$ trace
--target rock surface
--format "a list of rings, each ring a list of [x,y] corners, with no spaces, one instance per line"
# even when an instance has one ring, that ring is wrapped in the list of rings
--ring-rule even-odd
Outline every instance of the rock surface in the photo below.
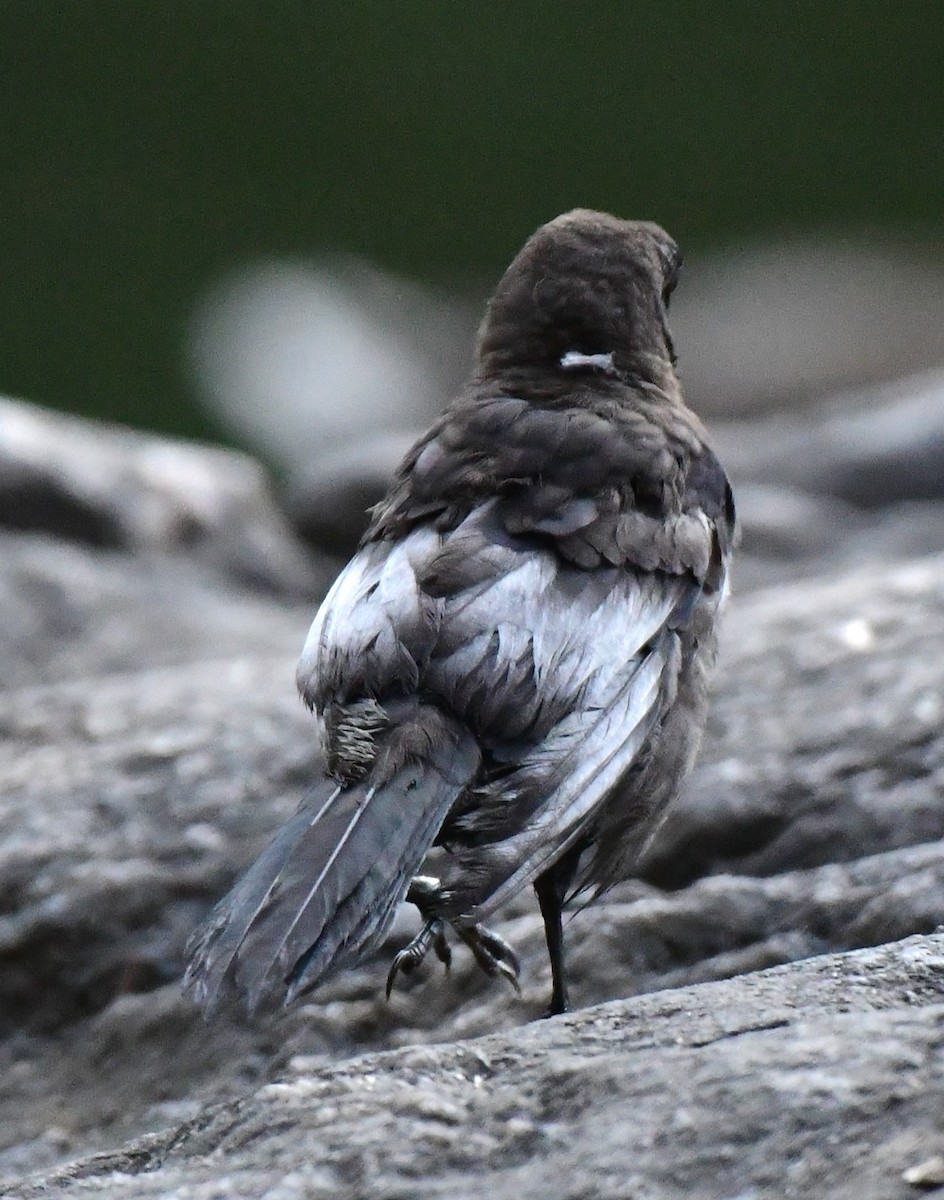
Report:
[[[324,575],[293,539],[286,522],[273,503],[263,468],[250,458],[228,451],[154,438],[122,428],[89,423],[0,397],[0,528],[41,532],[89,545],[140,553],[146,551],[179,552],[245,587],[294,596],[310,594],[324,584]]]
[[[239,1100],[210,1107],[182,1126],[67,1167],[18,1191],[23,1198],[56,1196],[232,1198],[342,1196],[543,1198],[708,1197],[829,1197],[886,1200],[913,1194],[908,1179],[941,1152],[944,1134],[944,935],[846,955],[827,956],[729,982],[690,987],[596,1007],[562,1018],[483,1039],[358,1057],[336,1066],[308,1056],[291,1060],[282,1078]]]
[[[765,459],[741,463],[748,513],[740,586],[728,606],[713,714],[697,772],[630,882],[568,924],[576,1004],[637,997],[532,1026],[549,989],[540,920],[529,896],[509,908],[500,927],[526,962],[523,999],[486,981],[459,951],[449,980],[431,969],[383,1001],[384,966],[415,921],[404,911],[381,954],[289,1012],[225,1012],[205,1026],[177,986],[187,933],[303,794],[317,750],[313,723],[295,697],[292,674],[312,605],[332,566],[301,551],[247,459],[186,447],[200,468],[205,512],[226,514],[234,473],[258,480],[235,506],[241,516],[208,521],[198,542],[121,523],[150,505],[154,479],[134,472],[149,439],[89,428],[14,405],[0,413],[0,466],[15,460],[9,429],[48,430],[51,452],[17,468],[38,496],[56,479],[101,478],[100,492],[59,484],[42,526],[0,506],[0,931],[0,1173],[10,1195],[188,1196],[448,1195],[677,1196],[902,1196],[914,1187],[902,1178],[943,1152],[944,941],[937,935],[841,957],[809,958],[931,933],[944,919],[944,555],[933,554],[942,495],[906,512],[884,507],[869,513],[802,481],[764,482]],[[87,535],[89,512],[106,527],[125,531],[104,540]],[[256,567],[246,574],[241,540],[254,547]]]

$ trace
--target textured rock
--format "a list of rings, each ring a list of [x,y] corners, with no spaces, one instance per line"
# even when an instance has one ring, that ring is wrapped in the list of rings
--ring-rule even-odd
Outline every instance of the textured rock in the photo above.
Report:
[[[293,1054],[317,1052],[329,1057],[415,1040],[462,1036],[517,1025],[539,1012],[547,987],[540,921],[528,897],[522,897],[500,927],[525,955],[526,985],[523,1001],[481,977],[462,953],[448,981],[431,970],[387,1005],[382,998],[383,960],[345,974],[288,1015],[266,1014],[250,1024],[237,1010],[204,1027],[176,987],[187,932],[302,794],[315,752],[313,724],[295,699],[291,669],[308,613],[272,610],[251,647],[242,654],[141,670],[14,691],[0,701],[3,901],[0,1015],[9,1034],[5,1077],[28,1080],[44,1099],[25,1106],[18,1086],[0,1104],[0,1123],[14,1163],[52,1162],[70,1148],[99,1146],[159,1123],[202,1096],[226,1096],[282,1069]],[[735,596],[727,619],[717,701],[701,765],[676,812],[650,850],[642,881],[571,919],[575,994],[578,1004],[734,974],[828,950],[865,945],[935,927],[944,912],[944,825],[938,648],[944,640],[944,558]],[[223,627],[233,598],[207,590],[207,625]],[[412,923],[406,911],[379,958],[387,960]]]
[[[431,966],[383,1001],[385,965],[416,923],[409,909],[399,917],[379,955],[287,1013],[226,1011],[206,1026],[178,987],[187,933],[304,793],[317,749],[314,724],[296,699],[292,672],[313,605],[296,601],[298,578],[278,564],[303,563],[303,587],[316,591],[328,568],[299,552],[261,488],[245,496],[241,520],[210,522],[194,554],[177,538],[124,532],[106,545],[60,516],[48,529],[14,532],[0,514],[0,930],[0,1176],[11,1180],[97,1150],[111,1153],[48,1181],[48,1188],[92,1195],[345,1195],[470,1195],[464,1173],[480,1171],[485,1191],[573,1195],[894,1196],[941,1151],[940,1079],[929,1056],[939,1034],[940,939],[642,999],[532,1027],[549,989],[540,918],[528,895],[509,906],[500,926],[525,959],[523,998],[485,979],[459,949],[450,979]],[[575,1001],[581,1005],[726,979],[773,965],[932,931],[944,918],[944,683],[944,555],[903,562],[901,554],[933,544],[935,506],[865,512],[826,495],[765,484],[746,492],[745,586],[735,591],[726,617],[715,704],[700,764],[675,811],[648,848],[639,877],[568,923]],[[114,450],[118,517],[149,509],[152,479],[132,469],[145,443],[106,434],[103,473]],[[62,480],[80,477],[97,443],[66,422],[48,456]],[[239,539],[261,528],[280,529],[266,587],[241,573]],[[476,1052],[458,1044],[420,1051],[405,1046],[495,1033],[482,1072],[462,1066]],[[400,1056],[343,1063],[351,1054],[400,1048]],[[86,480],[92,512],[110,512],[108,499]],[[66,492],[65,514],[81,510],[78,488]],[[39,493],[52,468],[36,459]],[[193,1119],[183,1134],[153,1134]],[[801,1015],[781,1016],[787,994]],[[112,1153],[123,1139],[153,1137]]]
[[[179,976],[182,941],[210,895],[228,883],[233,862],[245,857],[272,822],[289,814],[310,776],[315,729],[294,695],[290,652],[284,655],[204,662],[15,692],[0,701],[0,736],[4,745],[2,814],[0,951],[5,963],[0,990],[0,1022],[55,1028],[79,1013],[100,1008],[115,995]]]
[[[270,497],[265,475],[258,463],[234,452],[158,439],[126,429],[87,422],[44,411],[28,404],[0,398],[0,527],[21,531],[37,531],[99,547],[130,550],[180,551],[247,587],[296,595],[316,595],[325,577],[298,546]]]
[[[119,550],[94,550],[40,534],[14,534],[0,529],[0,692],[75,679],[88,679],[182,663],[268,653],[279,647],[290,657],[298,653],[312,605],[296,606],[235,585],[232,580],[186,557],[149,551],[133,555]]]
[[[944,837],[944,739],[941,735],[944,695],[939,666],[944,637],[944,558],[940,556],[881,567],[874,565],[833,577],[766,589],[732,604],[726,617],[724,646],[706,750],[696,776],[662,830],[647,865],[646,876],[676,884],[708,870],[735,870],[761,874],[841,860]]]
[[[182,1126],[75,1164],[15,1192],[18,1196],[186,1197],[480,1197],[677,1197],[828,1197],[882,1200],[908,1196],[916,1169],[926,1172],[944,1137],[944,937],[914,939],[878,950],[822,958],[729,982],[678,990],[599,1007],[483,1040],[369,1055],[334,1066],[306,1056],[291,1061],[283,1078],[231,1103],[210,1107]]]

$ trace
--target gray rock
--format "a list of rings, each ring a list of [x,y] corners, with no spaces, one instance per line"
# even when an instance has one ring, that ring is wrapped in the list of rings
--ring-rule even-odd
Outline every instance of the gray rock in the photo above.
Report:
[[[292,475],[306,472],[328,455],[382,433],[394,433],[411,426],[425,427],[457,387],[471,362],[471,340],[480,314],[412,281],[387,274],[363,260],[336,255],[319,261],[269,259],[244,266],[215,286],[201,302],[192,320],[190,346],[196,384],[217,420]]]
[[[911,500],[941,500],[944,496],[944,375],[936,372],[867,391],[834,397],[817,412],[796,414],[786,411],[764,419],[713,426],[717,448],[735,484],[748,481],[786,486],[821,495],[833,496],[865,509]]]
[[[87,422],[0,397],[0,528],[39,532],[94,546],[132,551],[182,552],[245,587],[298,596],[318,594],[324,582],[324,570],[301,549],[271,498],[265,473],[258,463],[236,452],[160,439],[115,426]]]
[[[829,956],[727,982],[692,987],[616,1003],[485,1039],[364,1056],[335,1065],[305,1055],[292,1060],[281,1078],[238,1100],[207,1108],[183,1124],[108,1153],[80,1160],[42,1179],[14,1185],[18,1197],[213,1197],[481,1197],[614,1197],[829,1197],[869,1200],[904,1198],[941,1149],[944,1075],[940,1050],[944,1025],[944,937],[938,935],[844,956]]]
[[[199,658],[198,625],[178,643],[185,656],[137,670],[126,655],[118,673],[10,691],[0,702],[0,877],[2,884],[0,1019],[7,1030],[0,1135],[11,1169],[26,1170],[166,1124],[200,1100],[231,1096],[283,1070],[292,1055],[317,1053],[330,1060],[362,1050],[513,1028],[539,1013],[548,987],[539,916],[526,895],[509,909],[500,927],[524,954],[527,981],[522,1001],[483,978],[461,952],[447,981],[431,969],[385,1004],[381,991],[386,963],[416,919],[406,910],[377,959],[330,982],[309,1004],[249,1021],[235,1009],[205,1027],[176,987],[188,931],[299,800],[317,753],[313,723],[296,700],[291,671],[308,612],[250,609],[242,620],[229,592],[208,587],[202,601],[209,658]],[[717,700],[701,767],[649,853],[642,882],[628,885],[570,921],[575,997],[579,1004],[730,975],[832,949],[860,946],[933,928],[944,911],[944,871],[939,672],[932,648],[944,640],[944,558],[734,596],[727,618]],[[142,629],[154,618],[151,587],[125,594],[130,628],[139,603]]]
[[[191,662],[271,653],[274,647],[283,647],[287,662],[299,652],[311,615],[312,603],[300,605],[239,587],[224,573],[215,572],[185,556],[147,551],[133,555],[121,550],[96,550],[37,534],[12,534],[0,529],[0,692],[75,679],[87,679]]]
[[[934,556],[907,563],[868,566],[834,576],[769,588],[734,601],[726,614],[715,701],[700,767],[650,849],[645,877],[675,886],[710,870],[765,874],[851,858],[944,837],[944,738],[940,737],[944,698],[939,652],[944,642],[944,557]]]
[[[314,546],[345,559],[354,552],[368,524],[370,508],[380,500],[388,488],[398,465],[423,430],[418,429],[413,432],[392,432],[367,435],[329,453],[324,453],[293,475],[286,488],[285,503],[288,516],[299,535]]]
[[[672,300],[672,322],[686,390],[697,410],[715,417],[756,416],[761,412],[810,413],[844,388],[866,387],[944,366],[944,273],[938,247],[877,242],[776,240],[767,235],[761,244],[736,246],[709,259],[687,254],[681,284]]]
[[[786,486],[741,482],[736,491],[741,538],[736,563],[735,584],[739,593],[785,582],[861,569],[864,565],[873,564],[880,569],[890,563],[944,552],[944,500],[896,502],[880,508],[862,509],[837,498]]]
[[[51,453],[24,473],[70,481],[64,512],[111,513],[119,534],[104,542],[65,520],[0,538],[0,1075],[0,1171],[14,1196],[41,1187],[92,1195],[466,1194],[474,1170],[476,1191],[555,1189],[563,1195],[830,1195],[893,1196],[941,1150],[932,1135],[941,1082],[927,1058],[939,1027],[941,939],[716,983],[763,968],[931,931],[944,917],[944,693],[939,666],[944,634],[944,555],[901,562],[902,552],[935,543],[923,530],[937,506],[865,512],[832,498],[769,483],[744,491],[746,535],[741,567],[753,590],[735,591],[726,619],[716,698],[700,766],[632,881],[569,921],[575,1001],[580,1005],[694,985],[533,1027],[549,987],[540,919],[528,895],[510,905],[499,926],[526,962],[523,998],[486,980],[461,950],[448,980],[431,967],[383,1001],[384,969],[417,920],[405,909],[378,955],[286,1013],[226,1011],[206,1026],[178,986],[188,932],[305,792],[317,752],[315,724],[295,697],[293,667],[313,606],[295,599],[327,572],[303,557],[262,491],[251,488],[228,510],[225,477],[198,548],[139,515],[186,505],[179,497],[154,501],[146,439],[103,441],[101,494],[85,474],[99,443],[50,419]],[[280,546],[263,589],[239,568],[241,538],[261,547],[265,528]],[[33,1185],[15,1180],[95,1150],[105,1153]],[[492,1033],[482,1071],[462,1066],[479,1052],[455,1039]],[[400,1048],[395,1056],[343,1061],[353,1054]],[[30,409],[1,409],[35,431]]]

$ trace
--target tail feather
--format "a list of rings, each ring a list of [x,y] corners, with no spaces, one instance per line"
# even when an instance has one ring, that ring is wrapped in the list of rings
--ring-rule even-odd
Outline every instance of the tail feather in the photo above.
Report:
[[[477,773],[481,755],[474,738],[457,724],[438,721],[442,736],[423,742],[423,754],[397,755],[397,740],[416,750],[409,723],[392,726],[382,737],[385,763],[405,759],[392,772],[376,766],[361,780],[343,787],[327,776],[320,780],[293,818],[281,829],[261,856],[216,908],[193,940],[186,983],[208,1011],[227,990],[242,993],[252,1012],[275,980],[288,984],[286,1001],[367,954],[380,941],[455,799]]]
[[[282,869],[307,828],[318,822],[340,793],[340,786],[333,780],[325,778],[313,786],[291,820],[281,829],[253,865],[214,909],[207,920],[193,934],[187,947],[190,962],[184,983],[207,1008],[211,1008],[228,967],[233,963],[254,923],[266,906],[274,901],[279,893]]]

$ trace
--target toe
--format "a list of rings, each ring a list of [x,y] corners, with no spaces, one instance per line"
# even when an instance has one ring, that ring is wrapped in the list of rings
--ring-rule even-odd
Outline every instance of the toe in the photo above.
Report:
[[[452,963],[452,951],[447,941],[444,928],[441,925],[434,935],[432,944],[435,953],[438,959],[443,965],[448,973]]]
[[[468,945],[481,969],[491,977],[500,976],[508,981],[520,995],[519,975],[520,971],[520,961],[517,955],[507,942],[498,935],[482,926],[473,926],[456,930],[464,942]]]
[[[497,933],[482,926],[479,930],[481,941],[495,960],[505,965],[513,974],[516,979],[520,975],[521,965],[520,959],[513,947]]]

